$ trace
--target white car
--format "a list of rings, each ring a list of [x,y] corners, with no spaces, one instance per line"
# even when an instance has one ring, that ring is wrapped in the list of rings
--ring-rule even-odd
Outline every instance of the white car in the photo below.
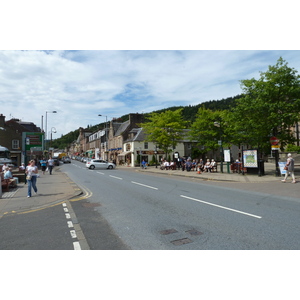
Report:
[[[116,168],[116,165],[113,163],[108,162],[100,159],[92,159],[86,162],[86,167],[90,169],[112,169]]]

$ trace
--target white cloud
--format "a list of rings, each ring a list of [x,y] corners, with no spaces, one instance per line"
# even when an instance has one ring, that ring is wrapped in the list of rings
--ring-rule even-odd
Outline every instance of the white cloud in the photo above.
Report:
[[[12,116],[27,121],[32,121],[41,127],[41,117],[47,111],[57,110],[57,114],[48,115],[48,129],[54,126],[57,130],[56,138],[80,127],[85,127],[89,124],[93,125],[103,121],[97,114],[106,115],[110,117],[118,117],[131,112],[147,112],[176,105],[196,104],[211,100],[217,100],[241,93],[240,80],[259,76],[259,71],[266,71],[269,65],[274,65],[280,56],[287,60],[290,66],[299,70],[300,66],[299,51],[194,51],[40,51],[0,51],[0,99],[1,111],[8,119]]]

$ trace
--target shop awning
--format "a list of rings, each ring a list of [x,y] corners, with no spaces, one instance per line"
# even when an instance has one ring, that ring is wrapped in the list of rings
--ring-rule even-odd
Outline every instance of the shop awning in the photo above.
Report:
[[[122,152],[119,154],[117,155],[120,156],[127,156],[125,155],[133,153],[130,151],[126,151],[128,152]]]

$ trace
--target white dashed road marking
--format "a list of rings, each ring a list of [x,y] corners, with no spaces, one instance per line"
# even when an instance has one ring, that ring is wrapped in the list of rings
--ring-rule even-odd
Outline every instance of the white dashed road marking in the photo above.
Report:
[[[77,242],[73,242],[74,250],[81,250],[80,244],[77,240]]]
[[[231,211],[242,214],[256,218],[262,219],[261,218],[263,217],[255,215],[251,214],[241,211],[237,210],[222,206],[218,205],[212,203],[197,199],[189,197],[182,195],[180,195],[181,197],[191,200],[195,201],[209,205],[223,209]]]
[[[112,175],[108,175],[111,177],[116,179],[123,180],[123,178],[117,177]]]
[[[158,188],[150,186],[143,184],[137,182],[131,181],[131,183],[142,186],[153,189],[158,190]]]

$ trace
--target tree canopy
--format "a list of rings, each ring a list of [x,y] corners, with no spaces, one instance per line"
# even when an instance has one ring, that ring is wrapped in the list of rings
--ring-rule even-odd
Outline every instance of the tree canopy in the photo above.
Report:
[[[254,147],[263,147],[269,144],[270,136],[277,136],[280,140],[281,145],[284,146],[294,140],[289,128],[299,121],[300,103],[300,77],[295,69],[288,67],[288,63],[280,57],[275,66],[270,66],[266,72],[260,72],[260,79],[241,80],[241,86],[244,92],[242,97],[238,99],[236,105],[232,110],[229,123],[235,134],[237,142],[247,143]]]
[[[146,139],[148,141],[154,142],[158,148],[163,149],[165,153],[170,153],[177,145],[178,141],[182,139],[182,134],[187,122],[183,120],[182,113],[182,109],[178,109],[174,111],[169,110],[162,113],[153,113],[149,116],[148,121],[139,125],[144,129],[147,136]]]

